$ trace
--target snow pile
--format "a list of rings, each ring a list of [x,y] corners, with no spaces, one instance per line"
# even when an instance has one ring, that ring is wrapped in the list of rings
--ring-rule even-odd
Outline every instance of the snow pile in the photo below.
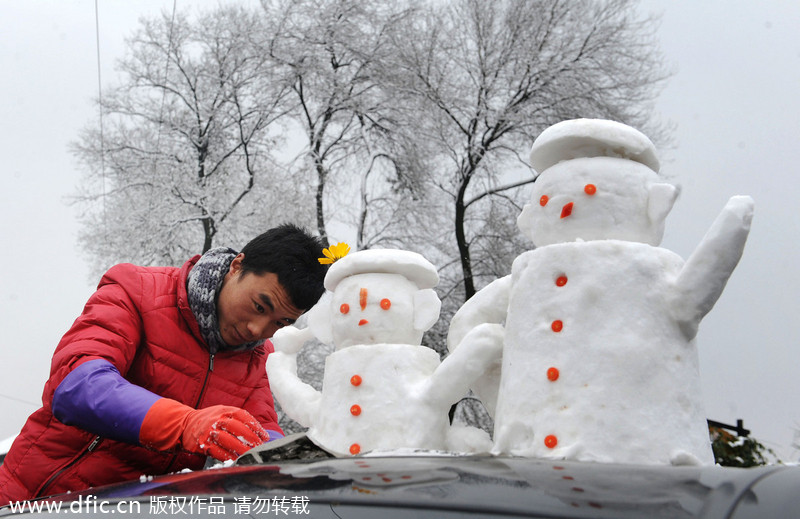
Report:
[[[519,215],[518,226],[538,247],[515,258],[511,276],[490,285],[464,305],[452,321],[448,343],[455,353],[470,342],[469,330],[491,323],[504,323],[502,370],[473,387],[482,398],[497,400],[488,407],[495,417],[493,453],[536,457],[653,464],[712,464],[713,459],[701,397],[697,353],[694,340],[699,322],[715,303],[741,255],[752,218],[753,202],[749,197],[732,197],[694,254],[686,262],[673,252],[659,248],[665,219],[678,193],[674,187],[658,182],[654,147],[645,136],[630,127],[603,120],[564,121],[543,132],[532,147],[531,163],[543,169],[534,186],[532,200]]]
[[[448,419],[448,409],[466,393],[470,384],[499,359],[501,344],[483,332],[474,332],[474,341],[441,363],[436,352],[420,345],[423,333],[438,320],[440,302],[433,289],[439,280],[434,266],[417,253],[399,250],[366,250],[349,254],[332,264],[324,283],[329,292],[309,314],[307,329],[283,328],[273,338],[276,352],[268,357],[267,369],[274,394],[286,414],[308,429],[307,435],[316,445],[337,456],[347,456],[382,450],[409,449],[443,450],[450,449],[487,450],[492,446],[487,434],[482,440],[479,433],[465,432],[463,428],[451,428]],[[326,360],[321,393],[297,377],[296,352],[311,337],[334,344],[335,350]]]

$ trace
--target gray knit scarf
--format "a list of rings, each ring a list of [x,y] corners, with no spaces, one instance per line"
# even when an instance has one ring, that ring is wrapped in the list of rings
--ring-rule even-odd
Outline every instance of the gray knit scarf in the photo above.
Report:
[[[260,341],[251,342],[240,345],[229,345],[224,342],[220,333],[217,315],[217,299],[225,277],[229,270],[230,264],[238,253],[231,248],[221,247],[206,251],[190,271],[187,281],[187,289],[189,305],[198,323],[201,335],[207,344],[211,354],[215,354],[220,351],[230,351],[251,349],[258,345]]]

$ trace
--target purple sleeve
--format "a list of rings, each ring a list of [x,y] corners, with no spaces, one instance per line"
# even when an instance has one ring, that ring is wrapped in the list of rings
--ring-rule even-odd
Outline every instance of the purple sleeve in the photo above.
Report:
[[[161,397],[124,379],[114,365],[104,359],[96,359],[81,364],[65,377],[54,392],[52,407],[54,416],[63,423],[72,425],[101,436],[133,444],[139,444],[139,433],[143,419],[153,403]]]

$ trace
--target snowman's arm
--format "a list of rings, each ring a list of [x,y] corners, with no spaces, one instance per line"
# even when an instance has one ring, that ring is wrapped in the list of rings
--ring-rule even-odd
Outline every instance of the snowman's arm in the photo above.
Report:
[[[315,337],[310,327],[300,329],[293,326],[287,326],[276,331],[271,340],[273,344],[275,351],[290,354],[296,354],[302,347],[305,343]]]
[[[503,324],[507,315],[511,282],[511,276],[507,275],[494,281],[473,295],[455,314],[451,320],[447,340],[448,350],[452,352],[461,344],[465,336],[474,328],[483,323]]]
[[[297,372],[296,354],[277,351],[268,356],[266,368],[271,389],[282,409],[288,416],[304,427],[310,427],[318,411],[322,394],[308,384],[299,379]]]
[[[484,323],[477,326],[467,333],[458,348],[451,352],[437,368],[427,381],[426,390],[430,398],[445,404],[455,403],[465,395],[475,380],[488,370],[501,363],[504,338],[504,326],[494,323]]]
[[[701,242],[684,265],[675,282],[675,297],[672,303],[674,313],[688,339],[694,338],[700,321],[712,308],[720,296],[729,278],[741,257],[749,231],[753,214],[754,202],[749,196],[737,196],[730,199]]]

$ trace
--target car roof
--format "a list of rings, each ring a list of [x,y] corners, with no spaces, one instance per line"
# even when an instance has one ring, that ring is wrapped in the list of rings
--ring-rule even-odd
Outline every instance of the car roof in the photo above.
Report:
[[[138,518],[175,513],[194,507],[193,516],[208,517],[254,511],[255,506],[263,513],[280,514],[279,509],[311,517],[378,517],[385,519],[400,517],[473,517],[645,518],[752,518],[791,517],[800,507],[800,468],[777,465],[743,469],[714,466],[688,467],[627,465],[487,456],[459,456],[427,452],[392,455],[371,455],[343,458],[265,461],[256,455],[242,457],[236,465],[207,470],[151,477],[51,498],[65,506],[78,506],[83,515],[99,514],[98,503],[104,502],[110,507],[138,503]]]

